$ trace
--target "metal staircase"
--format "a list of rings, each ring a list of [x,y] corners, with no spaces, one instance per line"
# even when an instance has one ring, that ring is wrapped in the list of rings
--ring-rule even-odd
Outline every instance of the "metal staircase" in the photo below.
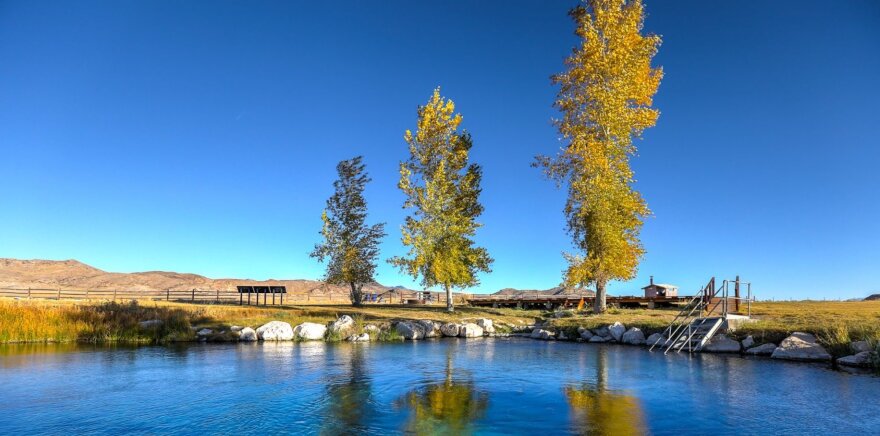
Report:
[[[748,312],[750,317],[751,290],[750,284],[741,282],[738,277],[735,281],[725,280],[717,288],[714,276],[701,291],[685,305],[662,334],[666,341],[658,341],[651,345],[651,352],[656,347],[664,348],[664,354],[674,351],[679,352],[686,350],[690,352],[699,352],[712,338],[715,334],[727,329],[727,320],[730,313],[730,300],[734,301],[734,311],[739,311],[740,300],[746,300],[748,304]],[[740,298],[739,290],[741,284],[747,285],[748,294],[747,298]],[[735,285],[733,298],[729,296],[730,283]]]

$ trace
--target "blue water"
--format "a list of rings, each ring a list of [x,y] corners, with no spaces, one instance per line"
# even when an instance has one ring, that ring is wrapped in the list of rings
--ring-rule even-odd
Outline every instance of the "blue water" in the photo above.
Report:
[[[292,433],[317,434],[391,434],[404,432],[428,434],[543,434],[564,433],[601,434],[826,434],[880,433],[880,377],[841,373],[822,366],[718,355],[666,356],[637,347],[537,341],[513,338],[465,340],[450,339],[401,343],[346,344],[304,343],[198,344],[128,348],[51,345],[8,345],[0,347],[0,434],[120,434],[127,433],[240,434]]]

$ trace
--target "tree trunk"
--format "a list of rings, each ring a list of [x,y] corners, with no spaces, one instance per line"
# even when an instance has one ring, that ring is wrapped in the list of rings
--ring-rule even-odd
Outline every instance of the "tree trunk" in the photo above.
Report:
[[[362,305],[363,298],[362,291],[362,287],[351,281],[350,286],[351,289],[350,294],[350,298],[353,306],[358,307]]]
[[[594,302],[594,313],[597,314],[603,313],[606,309],[606,281],[596,281],[596,296]]]
[[[452,297],[452,292],[450,287],[448,284],[444,284],[445,291],[446,293],[447,305],[447,312],[454,312],[454,307]]]

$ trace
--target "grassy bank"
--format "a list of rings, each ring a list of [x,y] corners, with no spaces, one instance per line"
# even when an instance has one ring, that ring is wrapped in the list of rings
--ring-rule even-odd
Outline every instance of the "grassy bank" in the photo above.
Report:
[[[148,301],[138,303],[86,302],[0,299],[0,342],[64,342],[79,341],[101,343],[125,342],[138,343],[160,343],[195,339],[192,327],[208,327],[216,331],[227,330],[233,325],[257,327],[274,319],[295,325],[304,322],[328,323],[345,314],[355,317],[359,329],[366,324],[386,325],[392,321],[403,319],[428,319],[445,322],[461,322],[483,317],[492,319],[504,329],[531,324],[550,313],[524,310],[460,307],[452,314],[446,313],[443,307],[417,306],[366,306],[358,309],[345,305],[324,305],[265,307],[226,305],[205,305]],[[802,301],[754,303],[751,314],[759,321],[743,326],[731,335],[740,339],[751,334],[758,343],[771,342],[778,343],[793,331],[802,331],[815,334],[821,343],[836,357],[850,354],[849,345],[852,341],[865,340],[880,344],[880,301],[862,302],[831,302]],[[619,321],[630,327],[638,327],[648,334],[662,331],[676,315],[676,310],[612,309],[601,315],[568,311],[563,318],[548,318],[555,329],[569,331],[573,337],[577,327],[596,328]],[[158,326],[142,327],[138,322],[155,319],[163,321]],[[395,339],[393,334],[386,333],[382,339]]]
[[[304,322],[327,323],[347,314],[355,318],[358,324],[385,324],[402,319],[428,319],[445,322],[459,322],[485,317],[510,326],[532,324],[541,312],[521,310],[459,307],[454,314],[446,314],[444,307],[409,306],[368,306],[358,309],[347,305],[319,305],[262,307],[227,305],[209,305],[148,301],[122,303],[0,299],[0,343],[21,342],[68,342],[77,341],[99,343],[125,342],[130,343],[161,343],[194,339],[193,327],[210,328],[216,331],[227,330],[232,325],[257,327],[273,320],[283,321],[294,325]],[[142,327],[139,322],[149,320],[161,320],[156,326]]]
[[[793,332],[798,331],[811,333],[817,336],[818,340],[835,358],[852,354],[849,343],[860,340],[867,340],[875,344],[880,343],[880,301],[842,302],[808,301],[792,301],[790,302],[761,302],[752,304],[752,316],[758,321],[744,325],[730,335],[740,340],[751,334],[758,344],[767,342],[778,343]],[[567,317],[554,319],[550,322],[556,327],[574,334],[577,327],[596,328],[618,321],[622,322],[628,327],[636,327],[641,329],[647,334],[663,331],[677,314],[677,310],[617,309],[611,309],[606,314],[598,315],[573,313]]]

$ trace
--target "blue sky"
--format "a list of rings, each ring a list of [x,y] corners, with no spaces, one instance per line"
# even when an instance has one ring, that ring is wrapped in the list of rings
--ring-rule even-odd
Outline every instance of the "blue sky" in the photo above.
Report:
[[[320,212],[332,189],[335,162],[361,153],[374,180],[367,191],[372,221],[387,221],[389,234],[382,246],[384,258],[406,252],[399,242],[403,195],[396,189],[398,163],[407,156],[402,132],[415,126],[416,109],[438,85],[454,101],[475,141],[472,159],[484,166],[484,217],[478,240],[494,257],[493,273],[483,276],[478,292],[491,292],[504,287],[546,288],[558,285],[564,264],[560,252],[571,248],[561,213],[565,195],[528,165],[537,153],[553,153],[560,144],[550,121],[556,89],[548,81],[576,42],[566,10],[575,2],[491,1],[415,2],[47,1],[0,1],[0,257],[63,259],[74,258],[109,271],[174,270],[216,277],[269,278],[319,278],[323,268],[307,255],[319,236]],[[676,2],[648,0],[646,29],[664,37],[656,62],[666,73],[655,102],[661,113],[658,125],[646,132],[633,163],[640,189],[654,212],[641,234],[648,252],[634,281],[612,284],[612,294],[633,295],[651,276],[693,292],[712,275],[728,278],[740,273],[761,298],[852,298],[880,290],[880,182],[877,177],[880,146],[880,3],[873,1]],[[385,285],[417,285],[382,261],[376,278]]]

